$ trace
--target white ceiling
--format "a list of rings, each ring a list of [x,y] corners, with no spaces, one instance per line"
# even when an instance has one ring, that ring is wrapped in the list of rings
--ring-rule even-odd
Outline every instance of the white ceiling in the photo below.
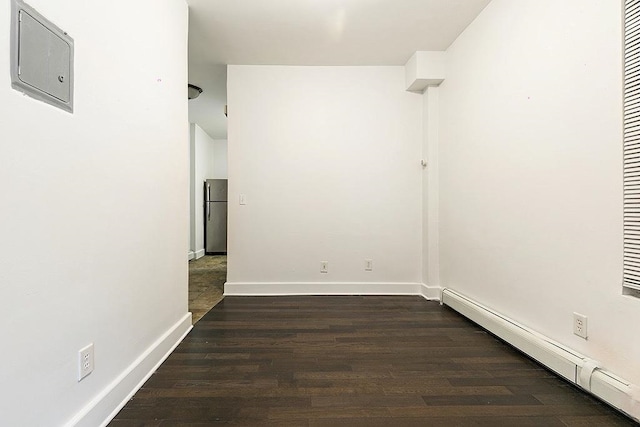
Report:
[[[404,65],[413,53],[420,50],[445,50],[482,10],[491,0],[187,0],[190,9],[189,50],[190,82],[205,89],[200,98],[190,101],[190,107],[198,101],[203,108],[206,92],[220,92],[220,81],[217,88],[194,80],[196,74],[202,76],[215,65],[227,64],[312,65]],[[205,123],[199,123],[213,138],[223,138],[221,131]]]
[[[227,139],[227,119],[224,113],[224,106],[226,103],[226,78],[227,74],[226,65],[209,65],[199,64],[195,65],[190,62],[189,67],[189,83],[194,84],[202,88],[203,90],[199,97],[188,101],[189,109],[189,123],[197,123],[212,139]]]

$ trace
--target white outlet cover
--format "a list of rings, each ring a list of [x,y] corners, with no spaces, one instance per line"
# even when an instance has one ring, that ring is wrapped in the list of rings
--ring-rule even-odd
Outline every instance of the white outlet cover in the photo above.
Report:
[[[78,381],[82,380],[94,370],[94,347],[93,343],[92,343],[81,349],[78,353],[79,357],[78,364]]]
[[[588,335],[587,324],[587,316],[574,312],[573,315],[573,333],[578,336],[583,337],[581,338],[587,339]]]

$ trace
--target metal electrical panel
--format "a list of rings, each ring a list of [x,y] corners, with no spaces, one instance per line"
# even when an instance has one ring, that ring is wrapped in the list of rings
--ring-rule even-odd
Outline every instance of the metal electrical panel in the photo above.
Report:
[[[32,97],[73,113],[73,39],[60,29],[32,8],[20,0],[12,0],[11,69],[12,87]]]

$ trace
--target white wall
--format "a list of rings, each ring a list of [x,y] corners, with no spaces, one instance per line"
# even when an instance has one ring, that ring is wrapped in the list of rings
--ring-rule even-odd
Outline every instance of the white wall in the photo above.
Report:
[[[508,316],[601,362],[606,369],[640,385],[640,341],[633,325],[640,325],[640,300],[621,295],[622,254],[621,1],[494,0],[448,50],[447,78],[440,88],[440,232],[442,285],[462,292]],[[572,334],[572,312],[588,315],[588,342]]]
[[[191,124],[191,149],[192,163],[193,167],[191,171],[192,181],[192,190],[193,200],[191,209],[192,239],[192,245],[191,249],[195,254],[196,258],[203,256],[205,251],[204,244],[204,180],[214,178],[214,152],[215,144],[213,139],[197,124]]]
[[[227,156],[228,158],[227,140],[213,140],[213,173],[212,178],[217,179],[228,179],[228,173]]]
[[[283,282],[287,283],[316,282],[338,282],[421,283],[421,97],[404,91],[404,67],[305,67],[283,66],[228,66],[230,214],[228,282]],[[374,261],[374,271],[365,272],[363,261],[368,258]],[[329,274],[320,274],[320,261],[329,261]],[[240,206],[237,201],[240,193],[246,194],[247,205]],[[290,291],[303,290],[294,286]]]
[[[29,0],[32,5],[75,39],[75,112],[70,114],[11,90],[8,71],[2,75],[0,90],[0,191],[2,195],[0,214],[0,310],[2,314],[2,351],[0,355],[0,425],[62,425],[101,398],[152,345],[187,315],[187,235],[184,224],[187,216],[187,146],[186,57],[187,9],[183,0],[90,2],[53,0]],[[10,1],[0,6],[0,69],[9,71]],[[78,350],[92,341],[95,345],[95,371],[82,381],[77,382]]]

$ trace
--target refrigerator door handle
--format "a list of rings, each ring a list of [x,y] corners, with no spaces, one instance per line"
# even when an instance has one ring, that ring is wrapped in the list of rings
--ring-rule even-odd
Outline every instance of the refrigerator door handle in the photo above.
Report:
[[[207,220],[208,222],[210,220],[210,216],[211,212],[210,211],[210,199],[211,201],[210,192],[210,187],[211,187],[209,183],[206,183],[207,191],[205,203],[205,207]]]

